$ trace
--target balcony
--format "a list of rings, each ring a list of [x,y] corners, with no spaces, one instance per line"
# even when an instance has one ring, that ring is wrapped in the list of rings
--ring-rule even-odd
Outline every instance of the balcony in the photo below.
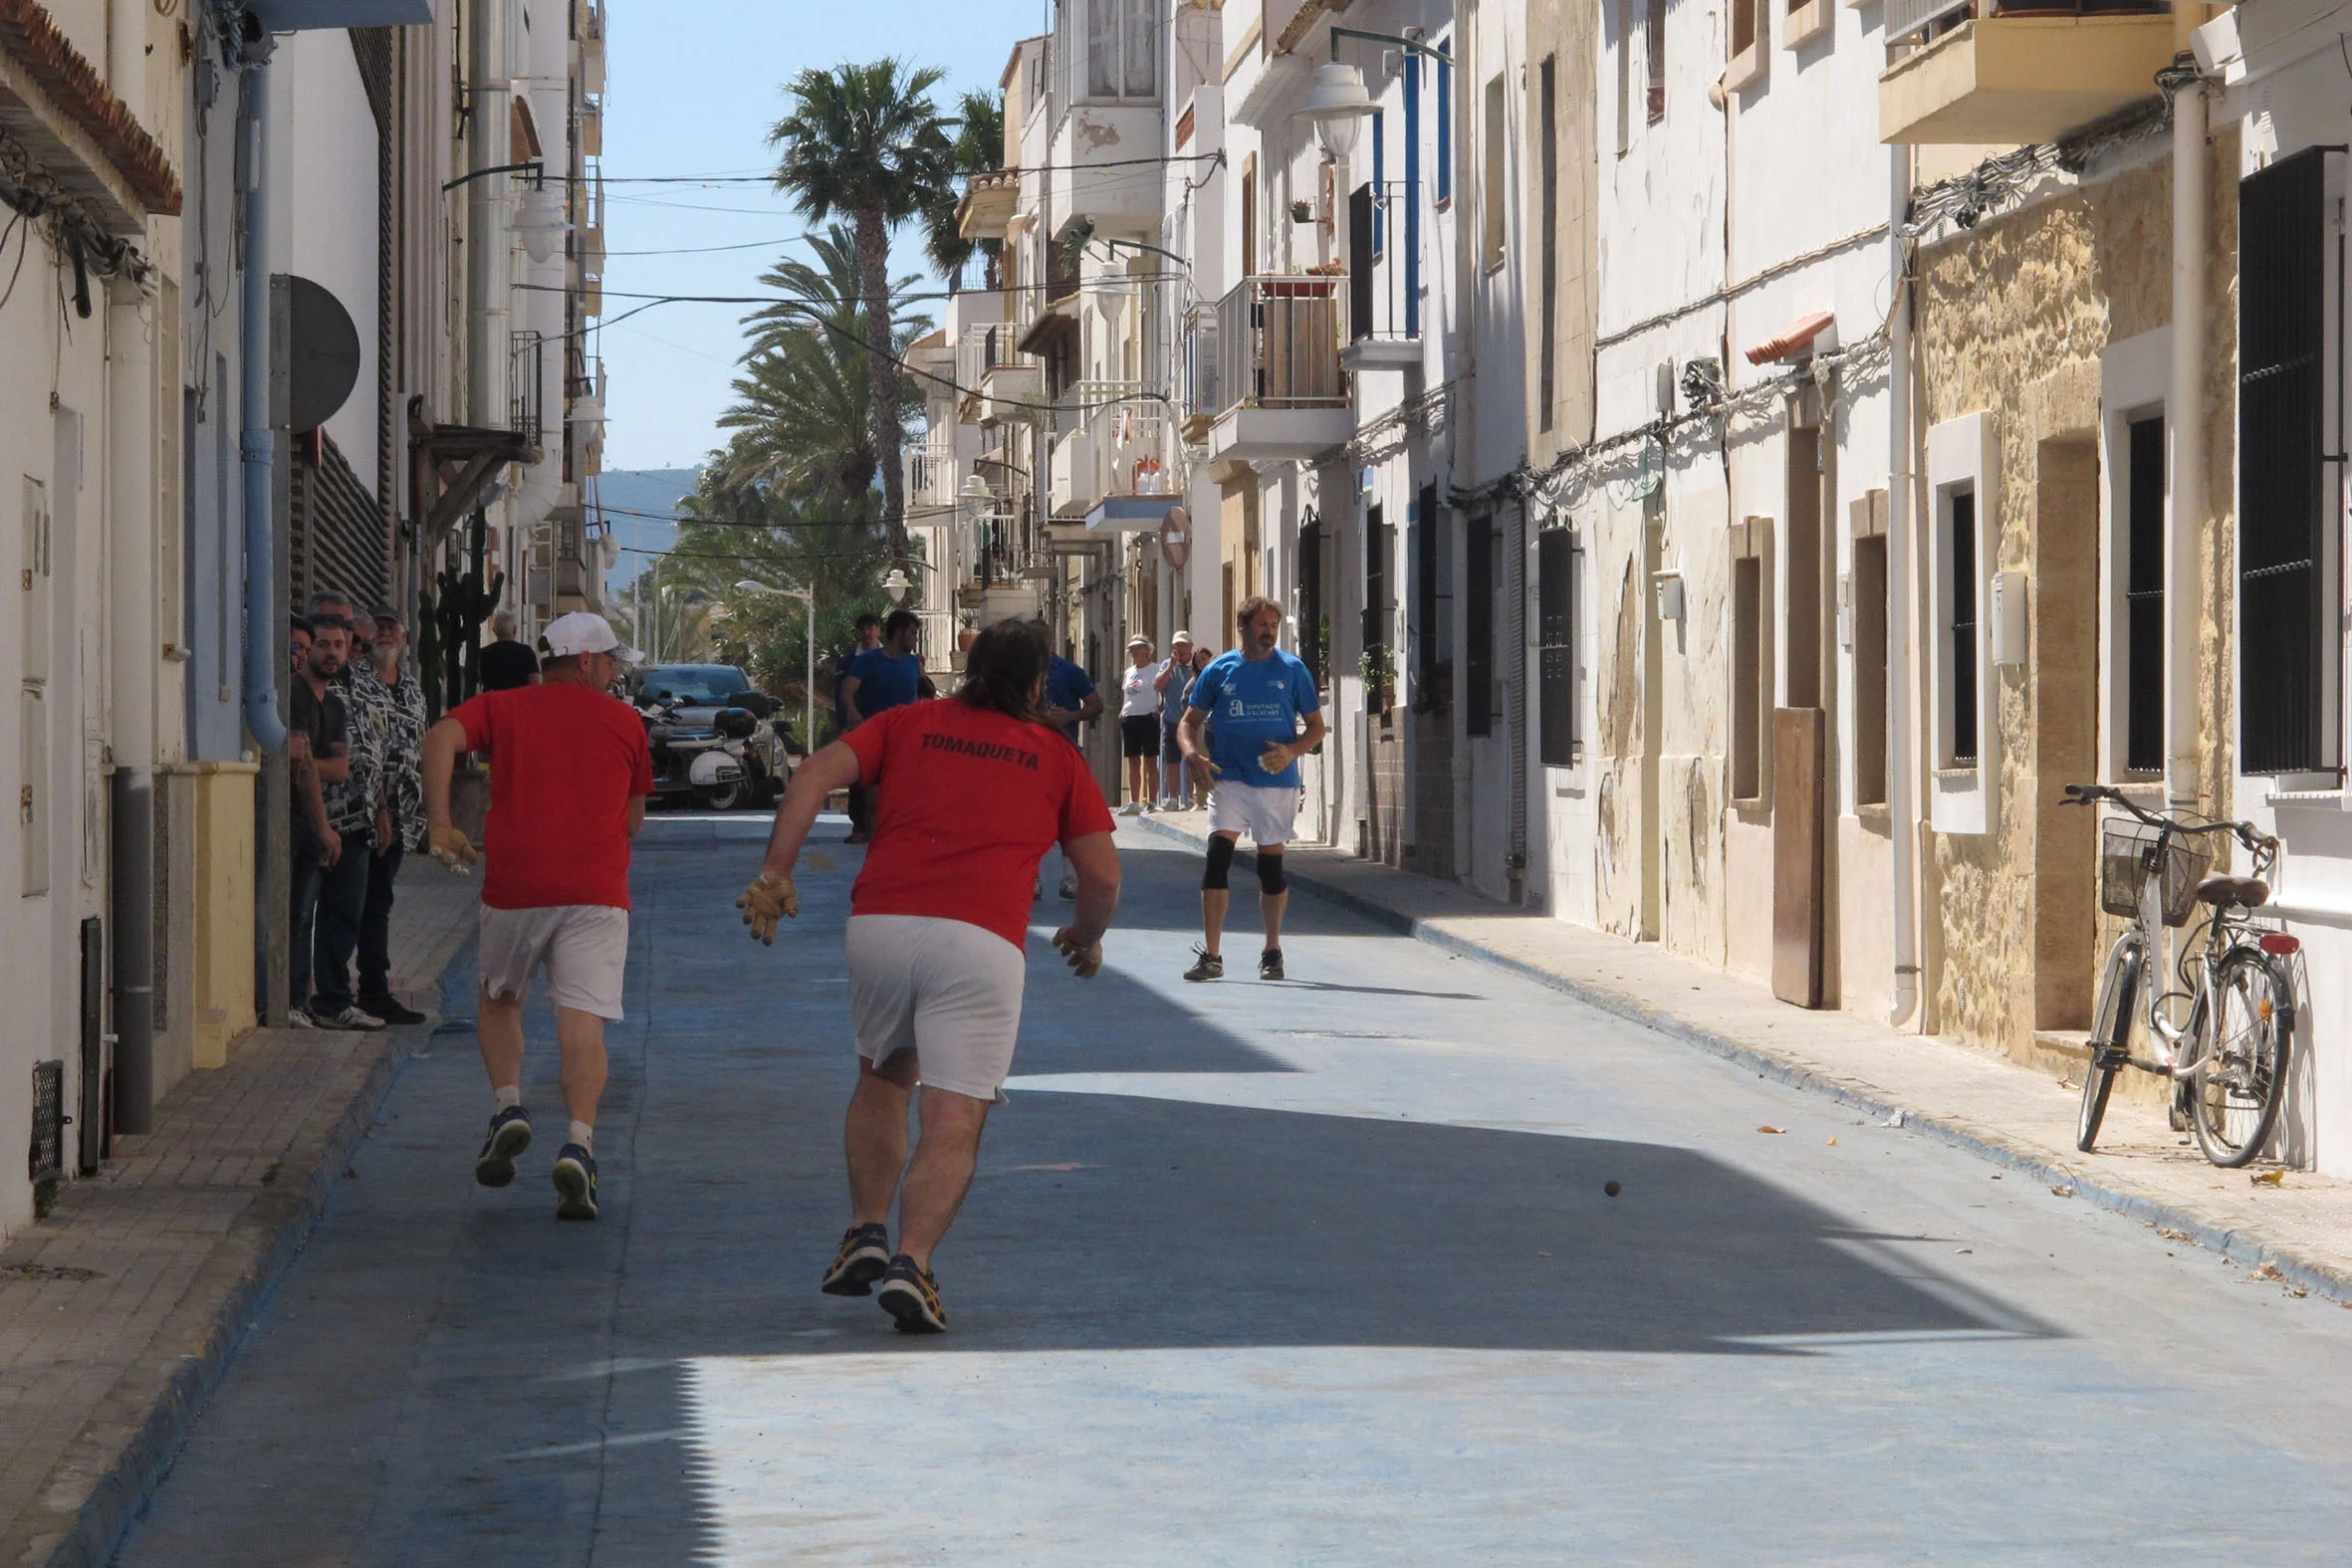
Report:
[[[2160,12],[2087,12],[2075,15],[1999,13],[1963,21],[1882,72],[1880,79],[1881,141],[1899,144],[2016,144],[2052,141],[2116,112],[2157,96],[2155,75],[2172,64],[2176,47],[2172,17]],[[1921,36],[1971,12],[1969,0],[1914,0],[1907,5],[1888,0],[1888,37]]]
[[[907,504],[911,507],[952,507],[956,505],[958,484],[955,433],[953,426],[940,426],[909,442],[905,449]]]
[[[1420,328],[1417,181],[1386,181],[1361,185],[1349,196],[1349,341],[1339,356],[1343,367],[1351,371],[1377,367],[1399,368],[1421,364],[1423,356]]]
[[[1346,326],[1345,278],[1319,275],[1257,276],[1243,281],[1218,304],[1218,395],[1225,405],[1209,432],[1210,456],[1217,461],[1261,461],[1305,458],[1346,442],[1354,427],[1347,376],[1339,356]]]
[[[1179,437],[1177,416],[1162,399],[1145,393],[1137,382],[1081,382],[1072,388],[1071,408],[1050,451],[1049,500],[1052,515],[1057,522],[1082,520],[1088,533],[1153,530],[1185,492],[1188,469]]]
[[[972,174],[958,208],[958,232],[967,241],[1002,241],[1017,210],[1021,175],[1017,169]]]
[[[973,423],[1013,420],[1036,423],[1044,412],[1044,380],[1042,359],[1015,347],[1011,328],[1001,325],[969,327],[957,346],[957,384],[965,390],[964,418]]]

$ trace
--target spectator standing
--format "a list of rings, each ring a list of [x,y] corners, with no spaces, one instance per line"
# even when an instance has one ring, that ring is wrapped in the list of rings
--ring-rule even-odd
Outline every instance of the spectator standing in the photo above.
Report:
[[[315,919],[324,870],[339,860],[343,847],[326,804],[325,787],[330,778],[339,782],[349,773],[347,715],[343,694],[332,683],[342,655],[314,661],[315,638],[310,622],[297,620],[291,634],[295,677],[289,686],[289,760],[293,798],[290,865],[290,1023],[299,1029],[316,1027],[311,1008]]]
[[[607,694],[626,664],[640,659],[598,614],[573,611],[545,629],[541,684],[480,695],[456,708],[425,735],[423,768],[428,838],[434,858],[460,871],[478,858],[472,842],[450,820],[450,786],[456,757],[467,750],[489,754],[497,780],[485,832],[487,863],[480,917],[478,1038],[496,1107],[474,1169],[478,1185],[509,1186],[533,1132],[519,1089],[525,1048],[523,1009],[532,977],[544,969],[555,1011],[569,1134],[552,1170],[560,1219],[589,1221],[598,1215],[593,1125],[607,1073],[604,1024],[621,1018],[628,937],[630,841],[641,825],[653,779],[644,726],[634,709]]]
[[[891,709],[919,701],[923,674],[919,657],[912,651],[920,631],[920,619],[911,610],[895,609],[879,625],[879,644],[861,649],[849,662],[838,688],[842,721],[849,731]],[[871,785],[861,784],[851,790],[852,832],[845,842],[856,843],[868,841],[878,820]]]
[[[365,733],[365,748],[373,763],[371,850],[357,940],[357,1006],[389,1024],[421,1024],[425,1015],[394,999],[389,990],[389,918],[394,900],[394,884],[408,851],[422,844],[425,826],[422,792],[422,744],[427,722],[421,684],[405,664],[407,633],[403,618],[391,605],[377,605],[371,612],[374,633],[370,660],[351,666],[350,694],[353,723]]]
[[[856,617],[854,625],[855,647],[835,660],[833,687],[834,739],[843,738],[854,725],[855,720],[844,698],[844,687],[851,665],[865,652],[878,648],[881,642],[881,616],[864,611]],[[863,786],[853,786],[846,793],[851,828],[845,843],[861,844],[869,841],[874,815],[871,792]],[[812,754],[817,748],[814,736],[808,739]]]
[[[1076,662],[1058,654],[1051,657],[1045,695],[1045,722],[1061,733],[1082,756],[1077,727],[1101,715],[1105,704],[1091,676]],[[1074,899],[1076,886],[1073,868],[1057,845],[1048,855],[1049,861],[1058,862],[1058,896],[1065,901]],[[1039,628],[1051,647],[1051,634],[1040,621]],[[1042,896],[1042,879],[1033,891]]]
[[[846,961],[859,1075],[844,1121],[851,1223],[820,1287],[828,1294],[874,1297],[904,1333],[938,1333],[947,1326],[931,1259],[968,1192],[987,1114],[998,1100],[1016,1049],[1026,976],[1024,946],[1030,914],[1019,883],[1058,841],[1079,868],[1081,886],[1072,919],[1053,943],[1080,980],[1099,973],[1102,938],[1115,911],[1120,877],[1109,812],[1080,757],[1056,743],[1034,720],[1046,677],[1048,642],[1035,622],[992,625],[974,642],[963,687],[952,701],[902,705],[868,722],[804,766],[780,806],[762,871],[737,901],[755,938],[772,944],[779,920],[799,913],[791,871],[827,792],[863,779],[880,786],[880,828],[854,886],[846,934]],[[920,1136],[909,1155],[908,1118],[918,1083]],[[888,1225],[895,1198],[900,1234],[893,1249]]]
[[[1156,797],[1152,786],[1160,741],[1161,686],[1158,678],[1164,666],[1154,661],[1151,640],[1139,634],[1130,638],[1127,647],[1130,664],[1121,673],[1121,752],[1125,764],[1127,796],[1118,814],[1134,815],[1151,808]]]
[[[311,994],[306,1010],[320,1027],[364,1030],[382,1029],[384,1020],[358,1007],[351,989],[350,972],[365,901],[371,842],[373,756],[366,728],[352,719],[353,698],[347,672],[352,629],[344,618],[324,612],[313,617],[309,674],[322,701],[332,695],[341,717],[347,747],[337,760],[314,759],[313,768],[323,786],[323,804],[336,841],[336,855],[321,858],[309,978]]]
[[[1153,683],[1159,698],[1159,810],[1176,810],[1190,798],[1189,779],[1176,733],[1192,675],[1191,664],[1193,649],[1189,632],[1179,630],[1172,639],[1168,658],[1156,666]]]
[[[537,683],[540,677],[539,659],[531,647],[517,640],[517,618],[511,610],[500,609],[492,616],[493,642],[479,654],[480,688],[485,691],[509,690]]]

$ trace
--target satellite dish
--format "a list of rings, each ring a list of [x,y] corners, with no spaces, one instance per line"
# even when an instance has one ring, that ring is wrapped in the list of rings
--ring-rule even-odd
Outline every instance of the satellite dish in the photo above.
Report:
[[[291,276],[285,278],[288,369],[287,428],[303,432],[322,425],[345,405],[355,385],[361,363],[360,339],[351,315],[327,288],[306,278]]]

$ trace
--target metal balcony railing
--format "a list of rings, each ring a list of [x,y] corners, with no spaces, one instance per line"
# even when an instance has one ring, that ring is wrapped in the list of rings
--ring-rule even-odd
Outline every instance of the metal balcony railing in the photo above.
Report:
[[[1196,310],[1184,331],[1182,345],[1182,365],[1183,405],[1187,417],[1215,418],[1226,406],[1219,398],[1219,318],[1213,309]]]
[[[981,391],[983,378],[988,371],[999,368],[1042,369],[1042,362],[1038,355],[1023,352],[1015,347],[1015,335],[1008,325],[970,327],[957,345],[957,384],[967,394]]]
[[[1349,197],[1349,340],[1411,341],[1419,336],[1418,304],[1419,281],[1418,234],[1412,215],[1419,188],[1416,181],[1365,182]]]
[[[1218,306],[1219,395],[1225,407],[1294,408],[1345,407],[1348,402],[1348,384],[1338,356],[1346,326],[1345,278],[1325,275],[1290,275],[1247,278],[1224,297]]]
[[[1978,16],[2082,17],[2161,14],[2167,7],[2159,0],[2032,0],[2031,4],[2007,5],[1995,0],[1886,0],[1885,34],[1888,43],[1916,42],[1943,23],[1970,19]]]
[[[929,431],[906,447],[906,489],[910,504],[926,506],[946,506],[955,504],[957,487],[955,433],[952,427],[943,426]]]
[[[530,447],[539,447],[544,427],[544,401],[546,341],[541,334],[529,330],[510,333],[509,427]]]

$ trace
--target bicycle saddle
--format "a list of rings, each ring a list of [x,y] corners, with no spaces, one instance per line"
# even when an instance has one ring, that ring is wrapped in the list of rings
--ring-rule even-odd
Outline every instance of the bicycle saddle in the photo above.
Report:
[[[2201,880],[2196,895],[2199,901],[2219,907],[2234,905],[2252,908],[2266,903],[2271,894],[2268,884],[2262,880],[2217,873],[2206,876]]]

